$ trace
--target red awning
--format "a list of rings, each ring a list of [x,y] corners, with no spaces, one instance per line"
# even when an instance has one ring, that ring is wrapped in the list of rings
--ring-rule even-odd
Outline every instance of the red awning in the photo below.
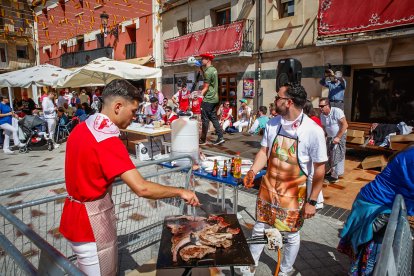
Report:
[[[244,21],[239,21],[225,25],[210,28],[175,38],[166,40],[164,43],[164,52],[165,62],[174,62],[186,60],[189,56],[196,56],[202,53],[207,52],[211,53],[215,55],[226,54],[240,52],[242,46]]]
[[[368,31],[390,28],[414,23],[414,0],[377,0],[373,1],[347,0],[319,0],[318,31],[319,36],[327,36],[347,34]]]

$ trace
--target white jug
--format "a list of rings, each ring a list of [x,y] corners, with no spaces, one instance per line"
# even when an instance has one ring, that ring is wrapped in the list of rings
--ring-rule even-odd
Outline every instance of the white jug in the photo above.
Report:
[[[185,154],[191,155],[193,159],[194,163],[198,163],[199,159],[199,138],[198,121],[191,119],[189,113],[184,115],[180,115],[179,119],[176,120],[171,123],[171,135],[172,139],[171,148],[171,156],[174,157]],[[187,159],[181,159],[176,161],[177,166],[187,166],[191,164]]]

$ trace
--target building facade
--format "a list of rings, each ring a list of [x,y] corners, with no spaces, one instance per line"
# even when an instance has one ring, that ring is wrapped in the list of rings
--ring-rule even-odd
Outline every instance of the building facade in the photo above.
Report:
[[[0,74],[25,68],[30,67],[35,65],[36,56],[35,47],[35,43],[33,37],[33,16],[31,11],[27,2],[21,1],[1,0],[0,3]],[[14,92],[16,98],[21,98],[22,89],[16,88]],[[0,93],[7,96],[7,88],[3,88]]]
[[[221,100],[230,98],[235,106],[242,97],[247,96],[249,104],[256,109],[260,105],[269,105],[274,99],[276,87],[277,64],[279,60],[287,58],[297,58],[302,64],[302,83],[307,90],[309,99],[313,100],[316,107],[318,97],[327,96],[327,91],[319,83],[327,63],[332,64],[333,69],[342,71],[347,82],[347,88],[345,94],[345,112],[349,120],[371,122],[395,122],[406,118],[402,101],[413,100],[413,92],[409,92],[409,74],[413,75],[414,56],[413,37],[414,4],[404,0],[398,6],[388,5],[382,0],[373,4],[362,2],[354,5],[346,1],[326,0],[322,1],[312,0],[307,1],[289,0],[257,1],[165,1],[162,9],[163,73],[163,92],[170,96],[174,92],[177,79],[184,77],[194,79],[194,68],[187,65],[184,60],[185,53],[175,51],[179,58],[171,60],[171,48],[179,48],[178,38],[183,37],[181,47],[186,49],[189,40],[198,37],[200,32],[213,33],[211,37],[205,36],[205,44],[198,47],[192,55],[197,55],[197,50],[207,49],[217,55],[213,63],[219,71]],[[219,32],[214,36],[216,26],[230,26],[240,21],[253,22],[253,27],[249,29],[248,24],[243,25],[243,46],[250,45],[222,55],[221,45],[228,40],[225,33]],[[375,12],[376,8],[385,11],[379,19]],[[249,30],[254,31],[249,42]],[[354,26],[367,26],[361,30]]]
[[[158,6],[158,2],[150,0],[94,1],[89,0],[81,1],[55,1],[34,1],[35,19],[38,31],[38,42],[40,63],[48,63],[65,68],[72,68],[82,66],[97,58],[105,57],[148,66],[156,66],[160,58],[153,41],[159,36],[158,18],[155,14]]]

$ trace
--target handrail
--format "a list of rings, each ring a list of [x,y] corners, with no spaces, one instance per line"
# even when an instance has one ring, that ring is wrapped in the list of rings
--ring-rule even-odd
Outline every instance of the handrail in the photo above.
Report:
[[[396,265],[397,259],[402,257],[395,255],[396,251],[394,249],[395,243],[396,230],[403,231],[399,225],[399,223],[405,222],[401,218],[406,220],[407,216],[407,212],[406,207],[403,196],[399,194],[397,194],[393,203],[392,211],[387,225],[382,244],[379,258],[375,266],[373,275],[378,276],[396,275],[400,275]]]
[[[0,248],[3,248],[6,253],[12,258],[14,259],[22,271],[29,275],[36,275],[37,270],[36,269],[33,265],[33,264],[29,262],[17,248],[1,233],[0,234]]]
[[[21,187],[8,189],[0,191],[0,197],[12,194],[19,192],[23,192],[35,189],[43,188],[60,184],[64,184],[66,179],[62,178],[57,179],[38,183],[30,184]],[[191,165],[183,167],[179,167],[177,170],[187,169],[191,167],[192,167],[193,163],[192,157],[189,155],[181,155],[179,156],[171,157],[163,159],[148,161],[144,162],[146,163],[138,164],[136,167],[137,169],[152,165],[155,165],[161,162],[167,162],[179,159],[189,159],[191,163]],[[153,176],[152,174],[144,175],[143,173],[143,178],[148,178]],[[115,182],[119,182],[119,179],[118,181]],[[171,170],[168,171],[171,172]]]
[[[41,258],[39,263],[42,263],[42,256],[43,256],[50,260],[53,260],[54,264],[58,265],[62,270],[70,275],[80,276],[85,274],[82,272],[73,264],[67,259],[57,250],[25,224],[11,213],[7,208],[0,204],[0,215],[10,222],[16,229],[22,233],[38,247],[42,251]],[[56,269],[51,267],[46,268],[39,265],[39,269],[42,269],[43,271],[54,270]],[[19,259],[14,259],[17,261]],[[21,263],[17,262],[19,265]],[[46,262],[49,260],[45,260]]]

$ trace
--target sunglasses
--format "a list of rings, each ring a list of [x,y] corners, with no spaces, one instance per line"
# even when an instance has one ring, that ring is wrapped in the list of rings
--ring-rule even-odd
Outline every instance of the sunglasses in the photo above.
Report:
[[[167,112],[171,112],[171,110],[164,110]]]
[[[328,105],[329,104],[324,104],[326,105],[319,105],[320,110],[321,109]]]
[[[284,99],[287,100],[292,98],[285,97],[275,96],[275,100],[276,102],[280,100],[280,99]]]

